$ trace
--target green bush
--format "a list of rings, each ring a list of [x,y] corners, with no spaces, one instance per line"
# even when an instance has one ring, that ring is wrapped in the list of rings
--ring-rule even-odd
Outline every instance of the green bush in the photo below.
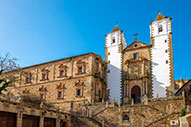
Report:
[[[181,117],[184,116],[185,116],[186,112],[185,113],[185,108],[182,108],[181,111]]]
[[[69,76],[68,79],[71,79],[72,77],[73,76]]]

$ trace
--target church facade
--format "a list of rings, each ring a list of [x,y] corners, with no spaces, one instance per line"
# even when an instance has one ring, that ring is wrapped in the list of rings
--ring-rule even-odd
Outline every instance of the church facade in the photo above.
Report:
[[[110,91],[110,99],[114,98],[119,101],[121,99],[125,103],[130,103],[133,98],[135,103],[140,103],[142,99],[146,96],[150,98],[163,97],[170,96],[168,95],[174,94],[175,89],[174,82],[173,60],[172,39],[171,22],[171,18],[166,17],[159,13],[155,20],[150,23],[150,32],[151,44],[142,43],[135,38],[134,42],[127,46],[127,43],[123,34],[123,31],[119,29],[118,25],[114,28],[112,32],[106,35],[105,59],[107,63],[107,84]]]
[[[89,53],[53,61],[24,68],[10,72],[5,73],[3,76],[12,81],[11,85],[9,86],[7,94],[18,96],[29,94],[38,96],[39,98],[57,106],[62,106],[70,108],[71,102],[82,103],[85,101],[92,102],[98,102],[115,99],[124,103],[131,103],[132,99],[136,103],[141,103],[145,97],[153,98],[158,97],[165,97],[174,93],[175,88],[174,85],[173,57],[172,42],[171,19],[172,18],[164,17],[160,12],[155,20],[155,21],[150,24],[150,28],[151,44],[148,44],[138,41],[136,37],[133,43],[129,44],[126,41],[122,30],[119,29],[118,24],[112,31],[112,32],[106,35],[105,46],[105,60],[102,60],[101,56],[93,53]]]

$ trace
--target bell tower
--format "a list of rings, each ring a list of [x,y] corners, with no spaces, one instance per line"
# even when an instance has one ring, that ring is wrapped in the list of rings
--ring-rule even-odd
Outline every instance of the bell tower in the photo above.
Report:
[[[114,97],[118,102],[121,98],[121,94],[122,76],[121,68],[122,66],[122,53],[123,49],[127,46],[124,36],[123,31],[120,30],[117,24],[112,31],[112,32],[106,35],[105,36],[105,60],[107,63],[107,84],[109,89],[110,99],[111,101]]]
[[[158,16],[156,17],[155,21],[150,24],[150,34],[152,46],[151,50],[152,70],[152,84],[153,88],[152,89],[154,99],[158,94],[159,96],[160,97],[165,97],[171,94],[174,94],[174,89],[175,91],[174,84],[174,75],[173,58],[172,39],[171,20],[172,19],[164,16],[159,12]]]

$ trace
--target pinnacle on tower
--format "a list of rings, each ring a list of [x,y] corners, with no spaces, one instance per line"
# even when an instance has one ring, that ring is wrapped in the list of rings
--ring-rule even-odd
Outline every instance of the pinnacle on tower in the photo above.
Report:
[[[119,27],[118,26],[117,24],[114,29],[113,29],[111,33],[113,32],[120,31]]]
[[[164,16],[159,12],[155,20],[156,21],[157,21],[161,20],[165,18],[165,16]]]

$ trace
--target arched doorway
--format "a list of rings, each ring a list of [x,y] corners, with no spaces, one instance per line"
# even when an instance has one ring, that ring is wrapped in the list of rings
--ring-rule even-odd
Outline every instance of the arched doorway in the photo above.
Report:
[[[134,86],[131,90],[131,97],[134,101],[134,103],[141,103],[141,90],[139,86]]]

